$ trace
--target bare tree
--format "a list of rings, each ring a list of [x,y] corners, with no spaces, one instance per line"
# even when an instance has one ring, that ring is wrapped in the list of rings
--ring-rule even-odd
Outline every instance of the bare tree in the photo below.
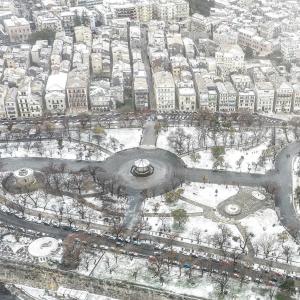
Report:
[[[219,231],[213,235],[213,244],[225,253],[225,247],[229,245],[230,243],[230,239],[232,235],[232,233],[228,226],[227,226],[224,224],[219,224],[218,227]]]
[[[229,284],[229,277],[227,272],[224,272],[220,275],[218,275],[213,278],[215,282],[216,282],[218,286],[217,287],[218,290],[220,295],[224,295],[225,294]]]

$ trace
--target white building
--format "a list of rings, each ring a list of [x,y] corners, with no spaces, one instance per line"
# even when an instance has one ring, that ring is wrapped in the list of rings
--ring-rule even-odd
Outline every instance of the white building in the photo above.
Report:
[[[238,100],[237,104],[238,108],[239,111],[243,111],[254,112],[256,96],[254,91],[250,89],[245,89],[243,90],[238,92]]]
[[[17,98],[18,106],[20,112],[20,116],[23,117],[38,117],[42,116],[42,97],[36,94],[32,93],[31,84],[32,86],[32,78],[30,77],[25,77],[19,86],[18,90],[18,94]]]
[[[98,76],[102,73],[103,68],[102,63],[102,53],[92,53],[90,57],[91,59],[91,63],[92,71],[93,75]]]
[[[58,74],[53,74],[48,77],[48,79],[45,92],[45,100],[46,108],[49,112],[54,113],[63,113],[66,109],[66,84],[68,75],[65,73],[56,73]]]
[[[239,30],[238,35],[238,44],[245,48],[248,47],[252,49],[256,54],[263,56],[270,54],[272,51],[272,43],[259,36],[255,30],[245,29],[244,28]]]
[[[156,0],[154,5],[154,9],[156,17],[160,20],[168,21],[172,20],[176,20],[178,21],[183,20],[189,17],[189,5],[188,1],[182,0]]]
[[[223,24],[216,28],[216,29],[213,33],[213,39],[217,44],[222,45],[227,45],[231,44],[232,45],[237,44],[238,39],[238,35],[237,31],[233,30],[232,28],[227,25],[226,25]]]
[[[6,115],[8,119],[16,118],[19,116],[18,112],[17,101],[18,89],[15,87],[13,87],[9,89],[6,95],[5,104]]]
[[[237,102],[237,94],[233,86],[230,82],[224,82],[226,83],[221,82],[217,82],[216,85],[218,96],[218,110],[221,112],[232,112],[236,110]]]
[[[153,19],[153,4],[151,1],[145,0],[141,0],[143,1],[139,1],[136,3],[137,7],[137,14],[139,22],[143,23],[147,23]]]
[[[60,19],[58,17],[51,13],[47,11],[46,12],[36,17],[36,24],[37,28],[39,31],[46,30],[50,30],[56,32],[62,31],[62,23]]]
[[[89,94],[91,110],[93,112],[97,112],[108,111],[112,110],[116,108],[116,102],[112,96],[112,92],[109,81],[96,81],[91,84],[89,91]]]
[[[275,91],[273,86],[272,83],[268,82],[258,82],[255,84],[256,100],[256,110],[260,112],[272,112],[274,103]]]
[[[286,61],[291,61],[300,60],[300,39],[299,35],[292,35],[289,37],[282,38],[280,45],[281,45],[281,52],[283,56]]]
[[[195,111],[196,109],[196,93],[194,87],[193,81],[189,80],[191,81],[183,81],[179,82],[176,84],[177,92],[178,104],[179,110],[184,111]]]
[[[90,28],[85,26],[77,26],[73,28],[75,29],[74,30],[76,43],[83,43],[88,46],[91,47],[92,45],[92,33]]]
[[[73,113],[83,112],[88,111],[88,87],[89,79],[88,75],[84,72],[80,72],[75,69],[70,72],[69,71],[66,87],[68,106],[70,112]]]
[[[224,45],[217,51],[215,55],[216,63],[217,68],[218,68],[221,75],[225,77],[231,74],[229,73],[242,71],[244,68],[244,53],[240,46],[236,45]]]
[[[289,112],[291,111],[293,96],[294,93],[293,88],[289,83],[285,82],[282,83],[277,85],[275,93],[275,102],[274,111],[277,112]]]
[[[5,101],[8,90],[8,86],[6,85],[0,85],[0,118],[5,118],[6,116]]]
[[[153,77],[154,81],[154,90],[156,102],[156,106],[158,111],[170,111],[175,110],[176,105],[175,98],[175,85],[173,77],[171,73],[166,71],[162,71],[160,72],[154,73]]]
[[[149,92],[148,87],[147,78],[143,76],[136,76],[138,77],[134,77],[134,85],[133,83],[134,89],[134,96],[135,108],[138,110],[145,110],[149,108]]]
[[[293,102],[293,111],[295,112],[299,112],[300,110],[300,84],[296,84],[294,85],[293,86],[294,93]]]
[[[197,94],[198,102],[200,111],[201,110],[208,110],[212,112],[217,112],[218,96],[215,83],[208,77],[203,77],[201,73],[196,73],[195,76],[195,86]]]

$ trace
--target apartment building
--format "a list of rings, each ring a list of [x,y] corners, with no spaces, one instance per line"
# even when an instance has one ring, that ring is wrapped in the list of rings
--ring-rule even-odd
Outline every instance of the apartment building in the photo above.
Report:
[[[31,33],[30,25],[28,21],[24,18],[19,18],[15,16],[14,16],[9,19],[7,19],[3,21],[5,29],[8,34],[9,38],[11,42],[23,42],[27,41]]]
[[[247,89],[247,88],[238,92],[238,96],[237,105],[238,111],[241,111],[254,112],[255,107],[256,95],[254,91],[255,90]]]
[[[176,106],[175,97],[175,85],[173,77],[171,73],[166,71],[160,71],[162,72],[158,72],[154,73],[153,77],[154,83],[154,90],[156,102],[156,106],[158,111],[170,111],[175,110]]]
[[[285,82],[281,83],[276,86],[275,97],[275,102],[274,111],[277,112],[290,112],[292,107],[292,103],[294,92],[293,88],[289,83]]]
[[[271,82],[264,81],[262,82],[258,82],[255,84],[256,100],[256,110],[260,112],[272,112],[273,110],[274,103],[275,91],[273,86]]]
[[[80,72],[75,69],[69,72],[66,85],[67,101],[69,112],[74,113],[83,112],[88,111],[88,86],[89,78],[85,72]]]
[[[177,93],[178,102],[178,106],[179,110],[184,111],[195,111],[197,106],[196,99],[196,94],[193,82],[192,80],[185,80],[187,81],[183,81],[176,83]]]
[[[233,86],[230,82],[217,82],[216,85],[218,96],[218,110],[221,112],[232,112],[236,110],[237,102],[237,94]]]

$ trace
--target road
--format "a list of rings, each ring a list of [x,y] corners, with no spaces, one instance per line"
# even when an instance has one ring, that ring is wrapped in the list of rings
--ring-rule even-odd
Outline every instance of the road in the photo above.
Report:
[[[150,108],[151,110],[155,110],[156,108],[156,104],[154,92],[152,75],[150,63],[148,53],[147,47],[148,43],[148,32],[146,27],[142,27],[141,30],[141,37],[142,37],[141,41],[142,51],[141,50],[142,55],[142,59],[144,63],[147,76],[147,82],[148,84]]]
[[[155,122],[153,121],[149,121],[144,125],[143,136],[141,143],[141,146],[155,146],[156,144],[157,136],[155,128]]]
[[[293,180],[293,159],[299,154],[300,150],[300,142],[295,142],[290,144],[280,152],[276,159],[275,168],[280,171],[277,176],[276,185],[277,189],[275,192],[275,205],[279,208],[280,214],[280,219],[282,223],[288,230],[293,236],[299,238],[300,221],[299,217],[295,211],[291,196],[293,192],[292,182]]]
[[[72,171],[76,172],[86,168],[91,165],[100,164],[101,162],[84,161],[64,159],[55,159],[35,157],[36,158],[28,157],[22,158],[0,158],[1,166],[1,170],[5,172],[13,171],[22,168],[30,168],[36,170],[41,171],[45,168],[49,167],[51,165],[59,166],[61,165],[65,165],[66,169]]]

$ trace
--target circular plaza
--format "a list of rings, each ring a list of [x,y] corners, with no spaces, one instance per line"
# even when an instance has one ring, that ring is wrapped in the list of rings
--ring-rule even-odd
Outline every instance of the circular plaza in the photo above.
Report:
[[[107,160],[103,162],[103,167],[108,175],[114,182],[117,188],[126,187],[128,191],[135,192],[148,191],[155,195],[163,194],[177,187],[182,183],[184,178],[181,177],[182,172],[179,171],[186,167],[185,166],[184,162],[176,155],[168,151],[159,148],[153,149],[133,148],[121,151],[108,158]]]

